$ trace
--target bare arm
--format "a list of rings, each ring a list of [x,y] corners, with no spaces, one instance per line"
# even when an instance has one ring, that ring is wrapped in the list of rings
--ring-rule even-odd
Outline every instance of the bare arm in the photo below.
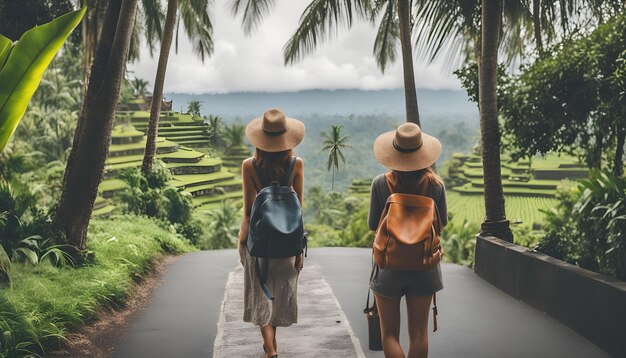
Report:
[[[247,241],[251,211],[254,200],[257,193],[252,175],[253,175],[253,171],[252,164],[250,159],[247,159],[242,162],[243,200],[244,204],[243,209],[243,215],[238,240],[239,243],[243,244]]]

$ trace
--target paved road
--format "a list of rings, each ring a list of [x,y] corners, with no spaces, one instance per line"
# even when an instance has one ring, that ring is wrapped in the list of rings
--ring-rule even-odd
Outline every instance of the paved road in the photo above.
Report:
[[[444,289],[438,296],[440,330],[431,335],[430,346],[431,357],[557,357],[580,358],[609,357],[606,353],[568,328],[548,316],[509,296],[479,278],[470,269],[446,263],[443,267]],[[115,356],[124,358],[163,357],[212,357],[217,328],[227,277],[238,264],[237,252],[232,250],[193,253],[183,256],[165,273],[163,285],[157,288],[148,307],[137,316],[136,322],[123,331]],[[343,310],[367,357],[383,357],[382,353],[367,351],[367,330],[363,309],[370,266],[370,251],[366,249],[345,248],[310,249],[306,265],[319,265],[325,278]],[[403,339],[406,345],[406,330],[403,326]],[[307,293],[300,289],[300,296]]]

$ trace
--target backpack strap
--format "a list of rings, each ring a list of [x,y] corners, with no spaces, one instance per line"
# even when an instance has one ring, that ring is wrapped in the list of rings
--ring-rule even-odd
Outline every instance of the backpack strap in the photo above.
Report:
[[[261,270],[258,260],[258,256],[255,260],[255,268],[259,282],[261,288],[265,295],[269,299],[273,301],[274,297],[266,285],[268,275],[269,271],[269,257],[265,256],[263,263],[263,267]]]
[[[297,157],[293,156],[290,159],[290,160],[289,164],[284,176],[282,186],[290,186],[292,180],[295,164]]]
[[[432,307],[433,313],[433,321],[434,327],[433,332],[436,332],[438,328],[437,323],[437,318],[438,312],[436,300],[436,293],[434,293],[433,296],[433,309]]]

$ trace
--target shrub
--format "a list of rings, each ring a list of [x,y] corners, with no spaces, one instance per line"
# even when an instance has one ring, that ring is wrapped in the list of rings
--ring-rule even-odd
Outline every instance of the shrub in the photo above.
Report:
[[[472,267],[474,262],[474,253],[476,242],[476,236],[479,231],[479,225],[464,220],[461,224],[456,223],[452,221],[445,227],[442,233],[441,240],[445,251],[444,260],[455,263],[461,264],[467,266]]]
[[[547,212],[546,236],[541,240],[538,250],[549,255],[594,271],[615,277],[622,280],[626,280],[626,178],[614,176],[606,172],[600,171],[592,171],[589,179],[581,180],[577,186],[570,189],[560,191],[558,195],[560,202],[558,206]]]

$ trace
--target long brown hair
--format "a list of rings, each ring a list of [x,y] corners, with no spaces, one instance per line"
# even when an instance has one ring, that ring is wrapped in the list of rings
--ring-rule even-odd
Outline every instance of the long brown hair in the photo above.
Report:
[[[437,175],[432,168],[428,167],[423,169],[415,171],[406,172],[391,170],[395,183],[393,183],[394,191],[400,193],[404,193],[413,194],[421,192],[421,193],[425,193],[430,187],[438,185],[443,185],[443,181],[440,176]]]
[[[268,183],[272,181],[281,180],[285,174],[286,169],[293,152],[293,149],[277,152],[267,152],[257,148],[254,155],[258,172],[261,176],[261,180]]]

